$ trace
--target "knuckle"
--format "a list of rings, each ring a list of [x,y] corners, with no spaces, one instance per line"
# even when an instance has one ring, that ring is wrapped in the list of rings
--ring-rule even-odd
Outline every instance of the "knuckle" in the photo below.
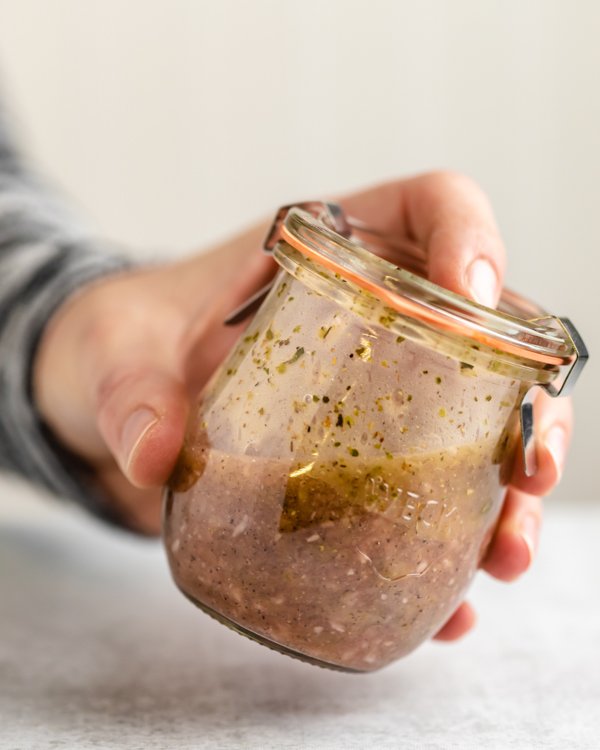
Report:
[[[491,240],[499,241],[499,233],[490,199],[481,185],[472,177],[463,173],[447,170],[443,170],[430,173],[425,176],[429,183],[432,191],[437,194],[438,198],[451,202],[455,210],[455,214],[460,213],[467,224],[475,224],[479,227],[479,231]]]
[[[573,401],[571,397],[553,397],[543,389],[537,387],[534,402],[534,413],[542,430],[545,431],[553,426],[561,426],[569,435],[573,429],[574,415]]]
[[[573,425],[574,417],[574,412],[573,401],[571,397],[567,398],[563,398],[561,406],[562,412],[563,422],[567,430],[571,430]]]
[[[523,503],[522,512],[528,515],[534,516],[537,520],[539,525],[541,524],[543,513],[543,501],[541,496],[534,494],[525,495],[526,499]]]
[[[475,194],[481,198],[488,199],[483,189],[475,179],[464,173],[452,170],[437,170],[427,174],[426,177],[439,186],[453,191],[457,191],[465,193]]]
[[[100,406],[110,403],[117,394],[124,391],[131,393],[135,392],[137,386],[144,377],[144,371],[138,366],[118,366],[100,377],[96,385],[95,394],[96,403]]]

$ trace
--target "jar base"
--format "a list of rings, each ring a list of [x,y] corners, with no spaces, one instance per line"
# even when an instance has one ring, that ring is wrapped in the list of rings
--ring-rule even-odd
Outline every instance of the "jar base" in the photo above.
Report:
[[[365,674],[365,671],[335,664],[313,657],[285,646],[277,642],[260,635],[240,625],[234,621],[195,599],[182,589],[178,587],[184,596],[193,604],[216,621],[237,633],[259,644],[282,654],[315,666],[340,672],[355,674]]]

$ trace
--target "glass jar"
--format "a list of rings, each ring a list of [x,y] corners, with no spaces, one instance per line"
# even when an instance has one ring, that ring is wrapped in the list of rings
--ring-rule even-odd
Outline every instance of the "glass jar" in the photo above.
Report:
[[[582,358],[583,347],[567,324],[506,293],[498,313],[438,287],[406,269],[422,270],[419,253],[403,253],[403,271],[367,250],[364,229],[353,233],[337,207],[310,204],[310,212],[297,207],[281,213],[267,246],[282,267],[262,307],[200,397],[191,417],[183,449],[165,494],[163,534],[174,582],[195,604],[224,623],[266,645],[318,665],[359,672],[377,669],[410,652],[442,626],[463,598],[486,549],[499,514],[519,437],[519,416],[529,389],[538,384],[557,394]]]

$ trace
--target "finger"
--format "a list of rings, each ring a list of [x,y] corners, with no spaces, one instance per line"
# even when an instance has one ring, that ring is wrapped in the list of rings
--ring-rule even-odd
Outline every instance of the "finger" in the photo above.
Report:
[[[178,309],[184,310],[188,320],[201,319],[207,307],[218,309],[221,321],[238,306],[271,280],[279,268],[274,259],[261,251],[270,225],[264,221],[251,229],[207,251],[193,255],[172,267],[172,292]]]
[[[476,622],[476,614],[471,605],[467,602],[463,602],[441,629],[434,637],[435,640],[446,641],[453,641],[462,637],[473,628]]]
[[[101,467],[98,471],[98,476],[102,487],[107,490],[111,499],[111,506],[115,511],[119,520],[124,526],[144,535],[155,536],[160,533],[162,504],[162,487],[144,489],[134,486],[126,477],[116,463],[112,462],[109,466]]]
[[[430,280],[451,290],[472,298],[485,305],[493,306],[497,303],[502,285],[505,267],[505,252],[489,201],[479,186],[468,177],[451,172],[435,172],[407,180],[376,187],[341,201],[345,209],[367,223],[388,233],[404,236],[417,242],[426,250],[428,258],[428,275]]]
[[[128,480],[137,487],[153,487],[164,483],[171,472],[182,444],[188,408],[187,397],[184,387],[170,374],[151,364],[137,364],[132,368],[121,363],[105,372],[96,383],[96,404],[98,428],[108,447]]]
[[[542,502],[539,497],[525,493],[513,488],[509,488],[500,519],[486,555],[482,562],[481,567],[495,578],[508,582],[513,581],[529,568],[536,554],[542,519]]]
[[[525,475],[522,452],[518,451],[511,479],[511,484],[526,493],[543,496],[548,494],[560,481],[573,428],[573,412],[571,398],[554,398],[539,388],[533,406],[535,443],[537,469],[535,475],[530,477]]]
[[[467,176],[446,172],[441,172],[417,178],[407,190],[407,215],[417,239],[424,243],[428,252],[429,278],[434,282],[452,290],[470,297],[485,305],[496,306],[500,292],[505,268],[505,252],[489,201],[479,186]]]

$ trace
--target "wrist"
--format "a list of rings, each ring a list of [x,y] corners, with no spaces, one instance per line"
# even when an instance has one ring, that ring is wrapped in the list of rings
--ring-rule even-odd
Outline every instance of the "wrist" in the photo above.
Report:
[[[68,448],[90,462],[102,453],[102,442],[92,417],[93,411],[90,395],[86,387],[86,341],[93,325],[93,321],[101,316],[97,311],[99,294],[110,289],[120,274],[95,280],[78,289],[57,308],[46,324],[38,343],[32,363],[31,374],[32,401],[40,417],[60,442]]]

